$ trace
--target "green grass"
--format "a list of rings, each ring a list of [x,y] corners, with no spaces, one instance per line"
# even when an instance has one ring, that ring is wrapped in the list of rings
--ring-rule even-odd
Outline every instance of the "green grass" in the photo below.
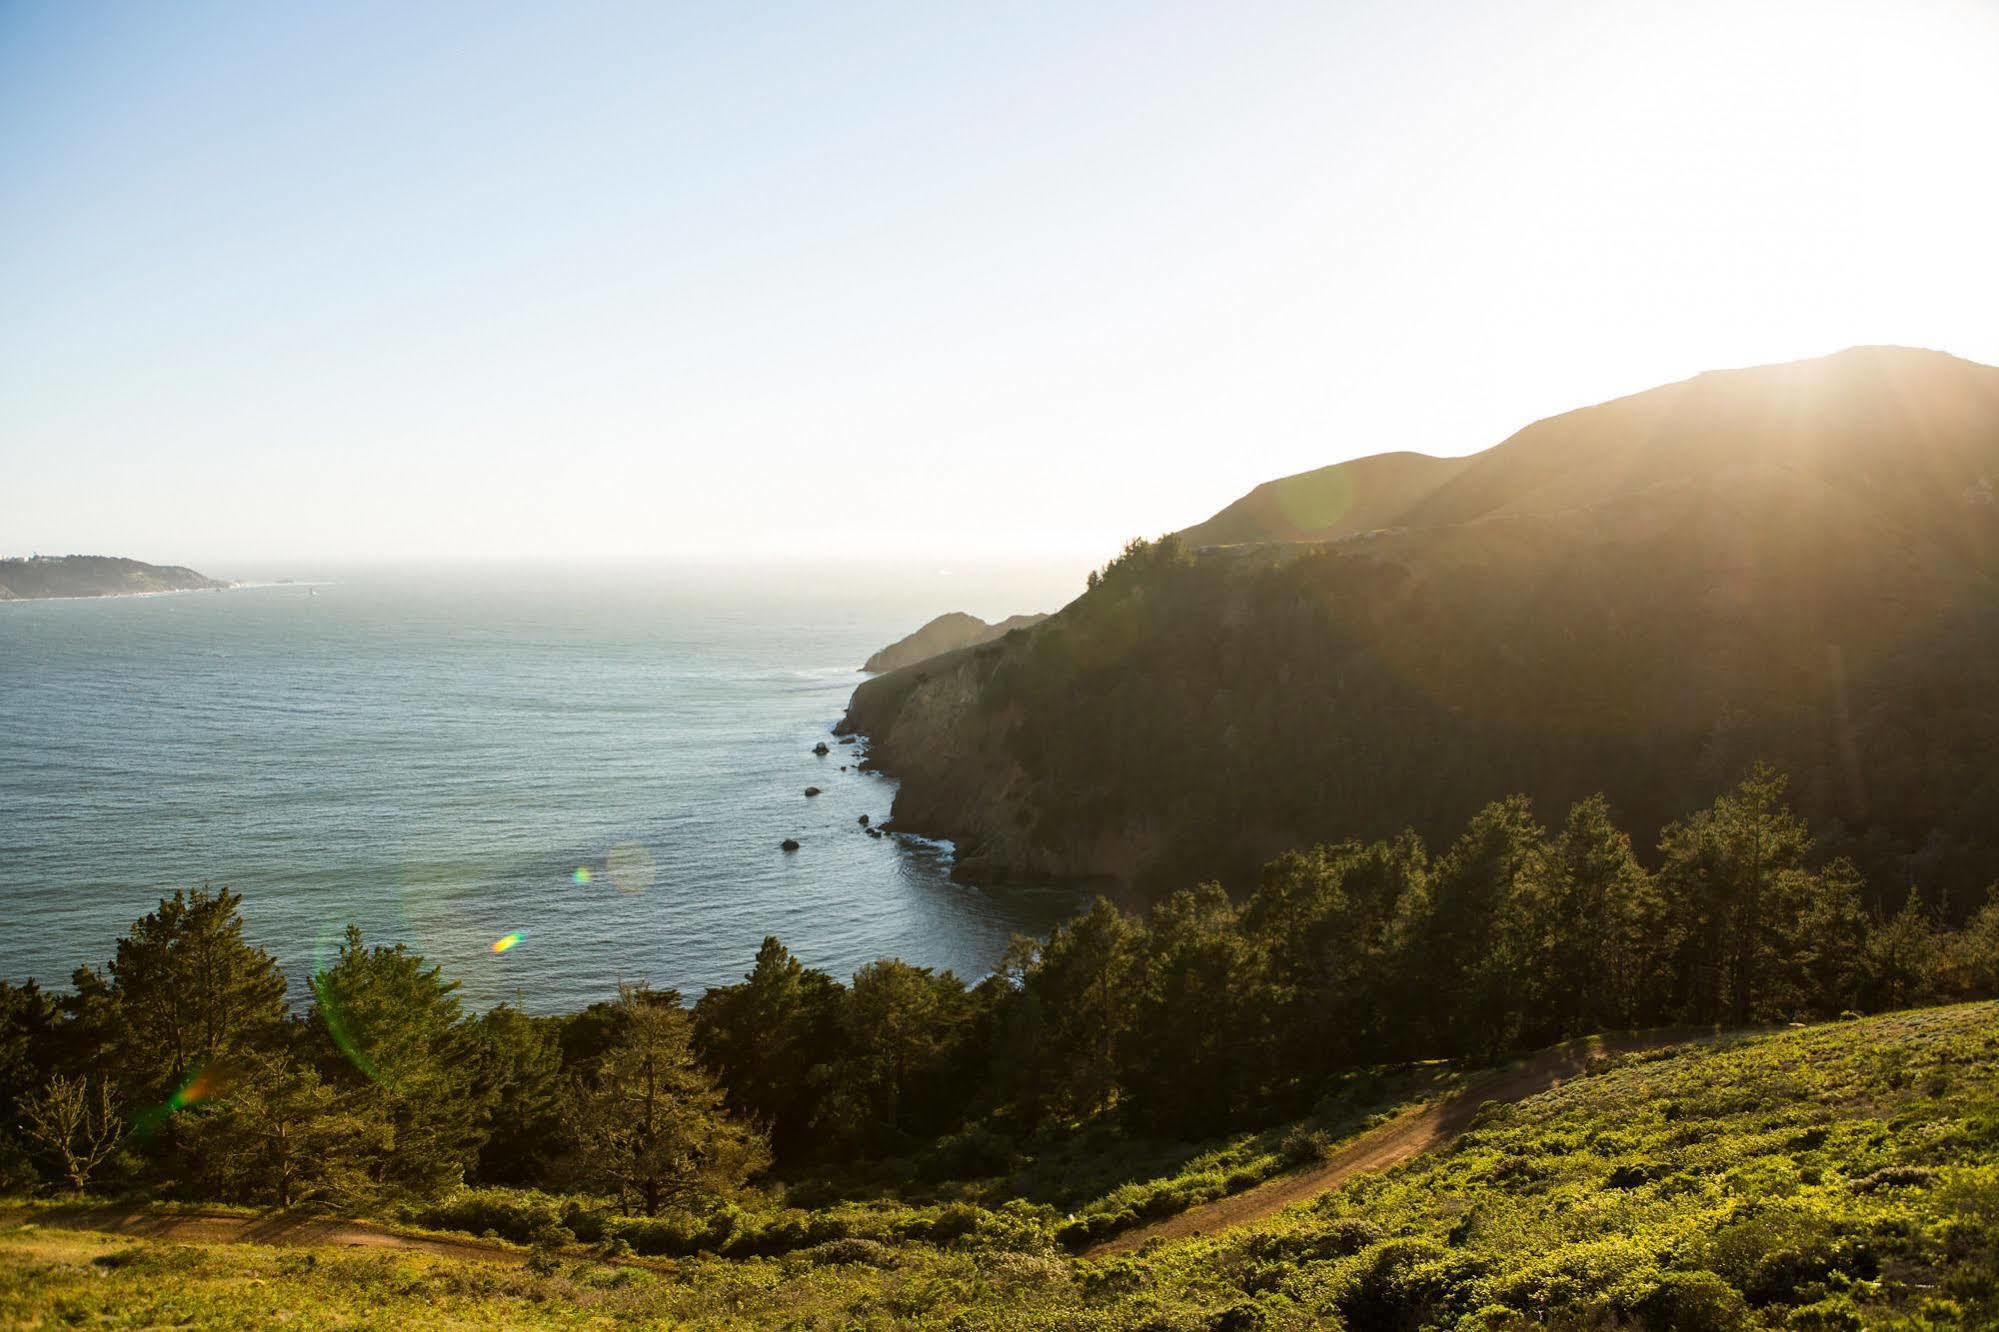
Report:
[[[1069,1328],[1931,1328],[1999,1326],[1999,1007],[1989,1003],[1900,1014],[1608,1062],[1602,1071],[1515,1106],[1488,1109],[1454,1147],[1239,1231],[1098,1262],[1067,1257],[1049,1224],[964,1228],[947,1239],[892,1226],[759,1257],[694,1256],[634,1267],[567,1252],[523,1268],[408,1255],[169,1245],[15,1225],[0,1231],[0,1326],[591,1326]],[[1207,1169],[1183,1160],[1169,1180]]]

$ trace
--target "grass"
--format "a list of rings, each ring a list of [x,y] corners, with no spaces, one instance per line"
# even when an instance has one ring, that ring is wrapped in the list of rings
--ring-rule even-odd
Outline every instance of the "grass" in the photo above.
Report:
[[[1289,1328],[1825,1329],[1999,1327],[1999,1007],[1989,1003],[1899,1014],[1619,1060],[1543,1096],[1486,1111],[1452,1148],[1349,1184],[1303,1207],[1226,1234],[1095,1262],[1068,1257],[1048,1224],[968,1228],[919,1239],[906,1227],[818,1241],[779,1255],[681,1257],[641,1267],[565,1253],[519,1267],[401,1254],[164,1244],[19,1225],[0,1230],[0,1326],[612,1327]],[[1209,1169],[1186,1159],[1167,1180]]]

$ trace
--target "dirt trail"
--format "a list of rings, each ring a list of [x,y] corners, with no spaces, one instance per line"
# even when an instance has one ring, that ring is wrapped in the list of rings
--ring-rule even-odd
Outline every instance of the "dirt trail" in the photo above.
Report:
[[[1464,1132],[1473,1117],[1486,1102],[1513,1103],[1549,1090],[1582,1073],[1592,1055],[1611,1055],[1715,1038],[1711,1029],[1644,1032],[1571,1041],[1478,1077],[1457,1092],[1441,1100],[1409,1110],[1352,1141],[1316,1167],[1271,1179],[1244,1191],[1120,1234],[1086,1250],[1082,1257],[1100,1258],[1135,1250],[1152,1239],[1178,1240],[1244,1225],[1321,1194],[1360,1174],[1381,1171],[1450,1142]]]
[[[1546,1091],[1583,1072],[1591,1057],[1715,1039],[1715,1032],[1706,1029],[1639,1033],[1569,1042],[1479,1077],[1450,1097],[1410,1110],[1353,1141],[1322,1163],[1117,1236],[1083,1253],[1093,1259],[1134,1250],[1153,1238],[1175,1240],[1240,1226],[1321,1194],[1358,1174],[1383,1170],[1452,1141],[1486,1102],[1513,1103]],[[217,1212],[162,1212],[143,1207],[78,1206],[0,1212],[0,1222],[113,1233],[149,1239],[194,1243],[252,1243],[290,1247],[327,1246],[417,1252],[460,1259],[520,1265],[529,1257],[524,1249],[484,1241],[404,1234],[369,1222],[283,1214],[248,1216]]]
[[[155,1240],[208,1244],[244,1242],[286,1247],[327,1246],[422,1252],[440,1256],[519,1265],[529,1256],[522,1250],[469,1238],[463,1240],[404,1234],[366,1222],[281,1214],[250,1217],[226,1213],[161,1212],[139,1207],[81,1206],[9,1213],[5,1218],[10,1223],[105,1232]]]

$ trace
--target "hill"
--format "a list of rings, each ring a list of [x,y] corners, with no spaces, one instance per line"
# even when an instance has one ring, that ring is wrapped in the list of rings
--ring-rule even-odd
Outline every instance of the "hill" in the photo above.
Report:
[[[991,641],[1015,630],[1031,627],[1047,618],[1046,614],[1026,614],[1013,616],[994,624],[963,612],[949,612],[930,621],[914,632],[871,655],[861,669],[872,674],[896,670],[950,651]]]
[[[1685,1329],[1991,1326],[1999,1316],[1999,1009],[1981,1003],[1588,1059],[1561,1085],[1513,1104],[1481,1107],[1454,1138],[1385,1171],[1361,1171],[1281,1212],[1107,1259],[1071,1258],[1031,1211],[967,1212],[978,1224],[819,1241],[793,1252],[653,1261],[564,1236],[528,1251],[499,1244],[462,1259],[436,1239],[370,1249],[276,1247],[337,1225],[248,1227],[270,1243],[169,1242],[182,1232],[171,1214],[121,1223],[118,1237],[63,1229],[106,1222],[18,1206],[0,1227],[0,1321],[19,1326],[104,1322],[209,1326],[268,1325],[305,1315],[322,1326],[798,1326],[1514,1329],[1532,1327]],[[831,1234],[830,1213],[814,1213],[800,1231]],[[1334,1158],[1364,1137],[1323,1145]]]
[[[1418,504],[1467,468],[1471,460],[1402,452],[1368,456],[1265,483],[1202,523],[1179,533],[1184,543],[1194,547],[1333,540],[1402,525]]]
[[[181,566],[159,566],[121,557],[73,555],[65,556],[0,559],[0,601],[71,597],[90,597],[223,588],[230,585]]]
[[[1920,881],[1936,906],[1959,911],[1999,873],[1999,782],[1986,759],[1999,743],[1999,700],[1988,687],[1999,631],[1999,371],[1931,351],[1867,347],[1812,361],[1710,374],[1537,423],[1484,452],[1449,461],[1388,454],[1265,486],[1179,537],[1135,545],[1034,635],[972,648],[860,686],[843,725],[871,736],[874,762],[899,778],[897,825],[958,842],[960,874],[970,879],[1097,879],[1157,890],[1209,875],[1245,889],[1262,863],[1291,845],[1455,827],[1494,790],[1522,791],[1550,810],[1602,789],[1642,840],[1760,757],[1784,767],[1828,848],[1850,853],[1884,881]]]

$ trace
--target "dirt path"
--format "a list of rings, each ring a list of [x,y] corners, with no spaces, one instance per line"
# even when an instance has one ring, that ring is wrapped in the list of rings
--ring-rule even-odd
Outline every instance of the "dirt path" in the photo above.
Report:
[[[1582,1073],[1591,1057],[1715,1039],[1706,1029],[1650,1032],[1569,1042],[1472,1080],[1465,1088],[1437,1102],[1412,1109],[1352,1141],[1323,1163],[1127,1232],[1085,1251],[1083,1257],[1096,1258],[1132,1251],[1152,1239],[1176,1240],[1239,1226],[1310,1199],[1362,1173],[1384,1170],[1456,1139],[1485,1102],[1513,1103],[1544,1092]],[[417,1252],[459,1259],[521,1265],[529,1257],[524,1249],[475,1239],[412,1235],[362,1221],[291,1215],[246,1216],[219,1212],[163,1212],[142,1207],[82,1206],[16,1211],[0,1215],[6,1222],[112,1233],[149,1239],[195,1243],[252,1243],[289,1247],[325,1246]]]
[[[524,1250],[468,1238],[463,1240],[404,1234],[366,1222],[281,1214],[250,1217],[226,1213],[164,1212],[143,1208],[102,1206],[25,1210],[7,1215],[6,1221],[66,1229],[91,1230],[155,1240],[210,1244],[243,1242],[288,1247],[327,1246],[421,1252],[439,1256],[520,1265],[528,1256]]]
[[[1082,1257],[1100,1258],[1135,1250],[1152,1239],[1177,1240],[1240,1226],[1315,1197],[1361,1174],[1381,1171],[1450,1142],[1464,1132],[1473,1117],[1486,1102],[1513,1103],[1551,1089],[1583,1072],[1591,1056],[1623,1053],[1715,1038],[1713,1031],[1684,1029],[1582,1039],[1548,1049],[1510,1066],[1478,1076],[1459,1091],[1439,1101],[1411,1109],[1349,1143],[1319,1165],[1270,1180],[1246,1190],[1123,1233],[1085,1251]]]

